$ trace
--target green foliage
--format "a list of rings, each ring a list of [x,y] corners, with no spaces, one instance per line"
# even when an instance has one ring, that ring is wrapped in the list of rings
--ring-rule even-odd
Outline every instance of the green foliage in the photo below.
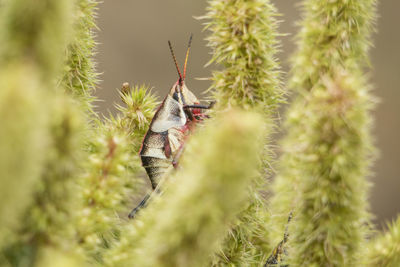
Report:
[[[216,251],[211,260],[211,266],[261,266],[265,263],[273,244],[268,243],[269,231],[267,223],[269,220],[270,214],[267,210],[264,197],[257,191],[250,190],[249,194],[250,198],[245,209],[243,210],[232,224],[232,227],[230,228],[220,249]],[[260,177],[259,173],[256,179]]]
[[[45,267],[55,267],[53,266],[62,267],[73,267],[77,266],[81,267],[90,266],[84,262],[82,258],[79,257],[74,254],[71,254],[50,248],[45,248],[40,250],[38,254],[38,258],[36,266]]]
[[[400,217],[398,217],[396,221],[389,225],[387,231],[377,236],[372,240],[368,246],[367,254],[365,256],[365,266],[376,266],[393,267],[400,266]]]
[[[144,129],[148,127],[156,103],[155,98],[145,86],[130,88],[125,84],[124,91],[120,94],[126,106],[117,106],[121,112],[116,118],[112,118],[104,122],[98,121],[96,127],[92,130],[93,135],[89,139],[88,150],[89,157],[84,166],[85,171],[80,179],[81,197],[81,205],[75,226],[78,231],[80,248],[92,258],[100,262],[102,261],[102,255],[109,244],[117,239],[131,206],[131,198],[141,185],[138,175],[142,169],[139,164],[138,147],[139,142],[142,138]]]
[[[12,230],[19,231],[22,224],[16,220],[26,220],[26,213],[22,214],[23,211],[33,199],[32,195],[39,181],[39,176],[48,161],[47,155],[51,150],[51,131],[48,127],[51,123],[49,109],[52,105],[54,96],[52,93],[46,94],[46,89],[50,89],[51,83],[57,72],[63,45],[67,38],[70,5],[68,1],[45,1],[37,2],[18,0],[14,1],[4,1],[0,18],[0,38],[2,45],[0,51],[2,94],[0,98],[2,105],[2,114],[3,124],[1,133],[2,141],[2,154],[1,158],[3,166],[1,166],[3,195],[6,199],[1,204],[4,214],[6,223],[14,223],[0,230],[0,236]],[[14,232],[15,238],[9,240],[8,245],[22,237]]]
[[[355,1],[353,0],[336,0],[327,2],[319,0],[308,0],[303,2],[303,14],[304,20],[299,24],[302,26],[297,37],[297,42],[298,50],[292,60],[293,65],[292,70],[291,87],[300,93],[306,92],[311,90],[313,86],[321,82],[321,76],[334,72],[339,67],[351,68],[363,65],[368,61],[368,51],[371,45],[370,39],[372,30],[376,15],[375,8],[376,0]]]
[[[9,116],[3,121],[8,121],[11,127],[5,131],[5,140],[19,142],[16,144],[10,143],[14,150],[8,149],[8,157],[12,161],[2,160],[14,168],[17,173],[9,172],[7,177],[23,189],[7,188],[14,194],[3,194],[11,200],[8,209],[14,209],[11,219],[18,218],[22,223],[13,224],[13,238],[8,240],[6,249],[1,251],[1,264],[24,265],[36,265],[40,259],[39,252],[48,249],[57,250],[60,254],[65,253],[71,254],[75,245],[74,230],[71,226],[73,205],[71,194],[74,190],[72,177],[77,171],[76,162],[81,150],[80,133],[82,127],[80,111],[67,97],[55,94],[55,83],[62,61],[62,51],[69,36],[71,21],[71,1],[47,0],[40,1],[19,0],[15,1],[4,1],[1,23],[1,34],[2,48],[0,53],[3,75],[7,75],[4,86],[6,94],[0,97],[1,101],[8,101],[3,112],[15,112],[15,117]],[[19,201],[19,205],[12,205],[14,201]],[[1,234],[8,232],[2,229]],[[28,118],[29,124],[24,123]],[[36,165],[33,169],[30,164]],[[25,146],[22,150],[19,146]],[[28,151],[30,156],[26,158]]]
[[[96,43],[94,39],[95,36],[94,31],[96,27],[95,21],[98,2],[97,0],[75,0],[74,13],[74,21],[73,26],[74,34],[66,50],[65,56],[66,58],[63,74],[61,80],[61,85],[63,89],[82,100],[83,105],[90,111],[92,111],[92,101],[95,99],[93,95],[98,78],[98,73],[95,72],[95,64],[93,60],[94,52]]]
[[[207,9],[208,13],[201,18],[207,20],[206,27],[210,32],[207,45],[213,49],[213,56],[209,64],[214,62],[223,65],[223,70],[213,72],[211,91],[221,107],[233,105],[248,108],[256,107],[269,114],[273,114],[279,103],[283,102],[283,92],[280,87],[279,68],[275,55],[277,50],[277,23],[276,18],[277,14],[274,6],[267,0],[210,0]]]
[[[282,143],[284,153],[280,161],[280,173],[273,185],[274,196],[271,202],[273,217],[270,225],[274,233],[273,242],[279,243],[289,211],[294,210],[296,219],[291,225],[291,248],[289,252],[293,264],[309,266],[352,266],[356,262],[358,253],[366,232],[364,225],[368,218],[366,197],[368,184],[365,178],[369,173],[368,168],[371,163],[370,111],[374,102],[362,73],[366,60],[371,28],[375,14],[374,1],[351,1],[345,0],[329,1],[305,0],[304,5],[304,18],[298,40],[298,50],[293,59],[291,86],[298,94],[288,111],[285,126],[287,134]]]
[[[272,122],[276,114],[278,105],[283,102],[283,91],[280,85],[280,75],[279,66],[275,57],[277,49],[277,14],[274,6],[268,0],[254,0],[250,1],[238,0],[225,1],[217,0],[208,1],[208,13],[202,18],[207,20],[206,27],[210,32],[207,43],[213,49],[213,56],[210,63],[216,62],[224,67],[220,70],[213,72],[211,91],[220,109],[232,106],[239,106],[245,109],[254,109],[265,114],[264,124],[271,128],[275,127]],[[271,248],[268,242],[268,231],[266,223],[270,215],[267,210],[265,201],[261,191],[265,191],[265,175],[260,173],[249,189],[251,198],[246,209],[242,212],[226,238],[223,248],[215,255],[212,265],[219,266],[223,264],[232,264],[244,266],[259,264],[265,260]],[[271,172],[269,165],[271,151],[267,150],[263,156],[266,171]],[[266,135],[267,141],[270,133]]]
[[[350,266],[356,264],[359,250],[366,234],[365,225],[368,219],[366,195],[368,184],[365,178],[368,174],[368,167],[371,162],[371,148],[369,132],[370,121],[368,113],[371,107],[371,99],[364,81],[361,77],[351,75],[345,70],[340,70],[332,79],[325,77],[320,85],[313,88],[303,106],[303,113],[297,108],[296,116],[292,113],[289,121],[304,120],[308,114],[306,126],[302,127],[302,134],[298,133],[296,145],[301,151],[297,168],[301,174],[299,178],[300,184],[296,184],[298,192],[295,220],[291,227],[292,248],[290,257],[299,265],[318,266],[330,264],[334,266]]]
[[[12,238],[8,235],[21,225],[20,215],[32,199],[33,186],[38,180],[43,167],[45,154],[48,144],[46,128],[47,119],[42,103],[44,99],[37,76],[31,68],[21,67],[14,67],[7,69],[3,69],[0,74],[0,119],[2,123],[0,130],[0,215],[0,249]]]
[[[46,155],[46,161],[42,173],[40,182],[36,184],[34,199],[31,205],[26,211],[24,217],[24,224],[19,235],[24,237],[18,241],[34,246],[38,246],[51,243],[53,246],[71,250],[76,246],[75,238],[75,231],[73,227],[74,211],[77,204],[76,183],[75,178],[78,172],[78,162],[81,158],[82,154],[82,136],[81,131],[83,127],[82,115],[75,104],[63,96],[53,101],[50,111],[53,115],[48,126],[50,131],[49,142],[49,148]]]
[[[371,119],[370,112],[375,103],[362,71],[368,61],[371,32],[375,16],[375,0],[304,0],[304,18],[298,38],[298,50],[293,59],[291,87],[298,93],[289,109],[285,127],[287,134],[282,143],[284,153],[280,161],[279,175],[274,181],[271,216],[264,199],[266,174],[271,174],[269,137],[274,127],[278,107],[284,100],[279,67],[275,56],[278,44],[276,10],[269,0],[210,0],[204,19],[211,35],[206,39],[214,54],[209,63],[218,63],[222,68],[213,72],[212,97],[217,103],[213,118],[198,126],[194,135],[190,137],[178,169],[168,174],[159,191],[152,194],[148,207],[140,212],[133,222],[126,218],[142,185],[140,177],[145,176],[138,154],[142,140],[159,103],[148,87],[123,85],[120,94],[123,104],[117,105],[118,115],[101,120],[92,111],[93,95],[98,75],[94,69],[96,0],[0,0],[0,266],[7,266],[171,266],[262,266],[283,237],[289,253],[278,254],[295,266],[399,266],[400,218],[384,233],[365,243],[365,237],[369,220],[367,196],[368,186],[366,179],[373,156],[370,133]],[[295,217],[289,225],[289,244],[284,230],[291,210]]]
[[[0,27],[1,31],[0,38],[1,45],[0,52],[0,64],[6,64],[11,62],[30,64],[37,64],[41,77],[45,81],[52,81],[59,70],[62,57],[62,51],[70,33],[71,15],[71,10],[72,6],[71,1],[59,0],[61,1],[49,0],[4,0],[0,16],[1,18]]]
[[[207,125],[205,129],[200,129],[197,135],[192,137],[187,147],[180,171],[168,178],[163,187],[163,194],[152,198],[149,207],[141,212],[133,225],[127,225],[120,242],[109,253],[107,258],[110,266],[204,266],[208,256],[213,251],[224,236],[234,217],[244,206],[247,195],[245,189],[255,174],[259,161],[257,156],[260,149],[258,143],[262,136],[263,125],[259,116],[247,113],[230,111]]]
[[[116,121],[118,127],[128,135],[135,148],[135,151],[139,151],[141,143],[150,123],[157,105],[159,104],[156,97],[147,86],[135,86],[131,88],[128,83],[124,83],[120,92],[120,96],[124,104],[125,105],[115,105],[122,115]]]
[[[78,231],[79,240],[79,244],[88,255],[99,260],[102,250],[106,247],[108,242],[112,239],[120,224],[119,212],[125,212],[127,215],[127,205],[135,187],[136,181],[132,175],[132,170],[138,169],[138,162],[132,150],[132,146],[128,141],[125,135],[117,130],[110,124],[103,125],[99,122],[98,128],[95,131],[96,135],[91,138],[89,151],[90,155],[88,160],[85,164],[85,171],[79,182],[82,189],[81,195],[82,201],[82,206],[78,212],[77,221],[75,226]]]

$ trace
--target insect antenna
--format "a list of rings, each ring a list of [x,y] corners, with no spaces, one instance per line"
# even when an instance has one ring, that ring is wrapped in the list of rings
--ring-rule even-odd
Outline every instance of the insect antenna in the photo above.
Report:
[[[194,34],[191,34],[189,40],[188,46],[185,59],[184,68],[183,76],[183,80],[185,80],[186,74],[186,73],[188,58],[191,46],[193,35]]]
[[[168,41],[169,47],[174,61],[179,77],[179,84],[181,84],[183,80],[182,77],[177,61],[175,55],[170,41]]]

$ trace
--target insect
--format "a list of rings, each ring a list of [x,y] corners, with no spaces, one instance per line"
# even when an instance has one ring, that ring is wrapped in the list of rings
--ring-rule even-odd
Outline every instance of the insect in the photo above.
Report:
[[[268,258],[266,264],[263,266],[266,267],[279,266],[283,267],[287,267],[290,266],[284,263],[284,262],[287,255],[287,251],[285,247],[289,237],[288,230],[288,225],[287,225],[285,231],[283,240],[275,247],[271,254]],[[287,223],[288,224],[289,224],[292,218],[292,211],[289,215]]]
[[[153,191],[157,189],[159,183],[163,176],[172,166],[176,168],[183,151],[185,142],[188,136],[193,130],[194,126],[208,116],[203,111],[203,110],[212,108],[213,102],[207,106],[201,105],[199,100],[187,87],[185,83],[186,73],[188,58],[192,40],[192,34],[189,40],[182,76],[170,41],[168,41],[169,47],[179,76],[177,81],[172,87],[156,111],[145,136],[139,153],[141,158],[142,164],[151,182]],[[140,208],[144,207],[150,196],[148,193],[137,207],[131,211],[128,217],[133,218]]]

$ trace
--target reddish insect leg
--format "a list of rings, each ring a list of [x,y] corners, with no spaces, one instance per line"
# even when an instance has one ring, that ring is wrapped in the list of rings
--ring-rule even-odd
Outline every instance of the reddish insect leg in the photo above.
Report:
[[[177,168],[179,163],[179,160],[183,153],[185,146],[183,143],[179,148],[173,159],[172,163],[174,168]]]
[[[201,120],[204,118],[209,118],[209,116],[201,112],[201,110],[206,109],[210,109],[214,106],[215,102],[216,101],[212,101],[208,106],[198,104],[188,105],[184,105],[183,108],[185,111],[185,112],[191,121],[196,121]]]

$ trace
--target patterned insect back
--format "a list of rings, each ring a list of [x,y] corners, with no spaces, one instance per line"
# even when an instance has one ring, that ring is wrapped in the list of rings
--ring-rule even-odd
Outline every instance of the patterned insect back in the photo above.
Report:
[[[186,106],[199,104],[199,102],[192,92],[188,89],[183,82],[181,87],[177,81],[156,112],[153,118],[148,131],[145,136],[140,153],[142,163],[151,181],[154,190],[163,176],[173,165],[174,160],[182,147],[194,124],[194,119],[189,117],[184,108]]]

